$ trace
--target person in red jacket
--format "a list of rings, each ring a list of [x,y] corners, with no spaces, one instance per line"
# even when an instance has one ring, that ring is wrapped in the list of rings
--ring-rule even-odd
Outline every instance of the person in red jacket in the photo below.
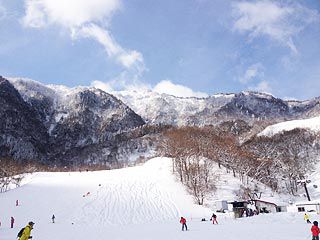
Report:
[[[216,221],[216,224],[218,224],[217,219],[217,215],[215,215],[214,212],[210,220],[212,220],[213,225]]]
[[[319,234],[320,230],[318,226],[318,222],[316,221],[314,221],[313,224],[314,224],[311,229],[312,235],[312,240],[319,240]]]
[[[185,227],[186,231],[187,231],[186,219],[182,217],[181,216],[180,222],[182,225],[182,230],[183,232]]]

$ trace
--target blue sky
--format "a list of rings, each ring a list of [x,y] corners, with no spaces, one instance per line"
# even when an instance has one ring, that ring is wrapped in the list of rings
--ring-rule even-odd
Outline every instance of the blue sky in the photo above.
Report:
[[[308,99],[320,95],[320,0],[237,1],[217,0],[163,0],[159,1],[135,0],[0,0],[0,75],[12,77],[27,77],[44,83],[63,84],[68,86],[89,85],[100,87],[108,91],[124,89],[131,87],[139,88],[144,87],[181,96],[203,96],[223,92],[238,92],[244,90],[254,90],[268,92],[282,98]]]

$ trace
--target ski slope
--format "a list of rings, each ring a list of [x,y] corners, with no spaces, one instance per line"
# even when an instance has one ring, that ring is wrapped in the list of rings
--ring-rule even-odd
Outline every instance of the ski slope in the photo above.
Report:
[[[212,225],[209,221],[199,222],[202,217],[209,219],[212,213],[211,209],[195,205],[192,198],[171,173],[171,160],[167,158],[155,158],[140,166],[108,171],[60,173],[36,173],[26,178],[23,186],[0,195],[0,220],[2,224],[0,228],[0,240],[14,239],[18,231],[28,222],[32,220],[36,223],[32,232],[33,239],[60,240],[114,239],[129,240],[187,239],[212,238],[230,240],[236,238],[241,240],[270,239],[284,240],[289,238],[293,240],[308,239],[310,226],[304,223],[303,216],[297,213],[292,213],[260,215],[250,218],[234,220],[227,214],[218,214],[219,225]],[[182,233],[179,221],[180,216],[186,216],[190,231]],[[9,227],[11,215],[16,219],[15,226],[12,230]],[[223,188],[223,194],[230,195],[234,189]],[[51,223],[52,214],[56,215],[56,224]],[[16,207],[15,203],[18,198],[20,205]],[[312,219],[319,218],[315,214]]]

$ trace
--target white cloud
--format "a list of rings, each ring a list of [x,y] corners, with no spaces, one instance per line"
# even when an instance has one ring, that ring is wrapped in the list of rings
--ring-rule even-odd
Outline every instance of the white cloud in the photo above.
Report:
[[[104,91],[109,93],[113,91],[114,91],[113,86],[113,84],[109,82],[104,82],[96,80],[91,83],[91,87],[96,87],[94,88],[100,89]]]
[[[5,7],[0,3],[0,20],[1,20],[5,18],[6,18],[7,14],[7,11]]]
[[[272,90],[270,83],[264,80],[265,76],[264,72],[265,68],[262,64],[258,62],[249,66],[244,73],[242,77],[239,78],[240,83],[245,84],[248,88],[250,90],[267,93],[271,94]]]
[[[73,32],[73,38],[85,37],[94,39],[102,45],[103,45],[109,57],[113,58],[119,63],[128,69],[135,69],[138,75],[139,74],[146,70],[145,69],[144,62],[142,54],[134,50],[127,50],[121,47],[114,39],[108,31],[102,28],[95,24],[89,24],[82,27],[77,31]]]
[[[91,87],[94,87],[102,90],[106,92],[110,93],[118,91],[152,91],[152,87],[151,86],[147,84],[137,80],[135,81],[130,81],[130,83],[123,79],[117,79],[119,78],[106,82],[104,82],[97,80],[91,82]]]
[[[257,63],[248,67],[248,69],[247,69],[242,77],[240,77],[240,81],[241,83],[246,84],[253,80],[253,79],[258,78],[262,78],[264,75],[263,69],[264,69],[262,64],[261,63]]]
[[[77,31],[73,33],[73,37],[76,38],[80,36],[85,37],[90,37],[95,39],[96,40],[105,47],[106,50],[108,55],[111,56],[117,55],[122,49],[115,41],[112,37],[109,32],[94,24],[89,24],[91,25],[84,26]]]
[[[284,5],[279,2],[267,0],[262,1],[250,2],[247,1],[235,2],[232,5],[233,9],[233,13],[235,20],[233,28],[241,33],[248,33],[250,39],[252,39],[261,36],[266,36],[277,42],[290,48],[293,53],[297,53],[298,51],[293,41],[293,37],[303,30],[308,24],[319,21],[319,13],[315,10],[311,10],[296,3],[292,3],[291,5]]]
[[[40,28],[45,26],[47,21],[46,19],[45,10],[43,4],[39,1],[26,1],[25,3],[26,11],[26,15],[23,17],[22,22],[25,26],[36,28]]]
[[[113,80],[108,82],[94,81],[91,84],[92,87],[95,87],[107,92],[119,91],[123,90],[134,91],[153,91],[161,94],[163,93],[179,97],[208,97],[208,94],[201,92],[196,92],[189,88],[183,85],[175,84],[168,80],[163,80],[161,81],[153,87],[148,84],[138,81],[129,84],[125,81]]]
[[[172,83],[171,81],[167,80],[163,80],[157,84],[153,89],[156,92],[160,93],[164,93],[180,97],[206,97],[209,95],[208,94],[201,92],[194,92],[192,89],[182,85]]]
[[[63,25],[66,27],[77,27],[81,26],[86,23],[95,22],[101,22],[112,15],[116,11],[122,6],[120,0],[50,0],[25,0],[26,14],[23,19],[23,23],[27,26],[36,27],[41,27],[47,24],[58,24]]]
[[[265,81],[263,81],[259,82],[256,86],[253,86],[249,87],[250,90],[254,90],[255,91],[267,93],[271,94],[272,90],[272,89],[269,82]]]
[[[118,59],[123,65],[127,67],[131,67],[133,65],[138,62],[143,63],[143,58],[141,53],[134,50],[132,51],[123,51],[122,54],[119,55]]]
[[[143,57],[141,53],[135,50],[128,50],[120,46],[112,36],[109,30],[104,26],[108,23],[114,12],[118,11],[121,7],[121,0],[25,0],[26,13],[21,22],[27,27],[42,28],[54,24],[67,28],[70,32],[73,39],[82,38],[90,38],[100,43],[104,48],[107,53],[108,57],[115,59],[117,63],[121,64],[124,68],[135,71],[137,75],[141,74],[145,69]]]

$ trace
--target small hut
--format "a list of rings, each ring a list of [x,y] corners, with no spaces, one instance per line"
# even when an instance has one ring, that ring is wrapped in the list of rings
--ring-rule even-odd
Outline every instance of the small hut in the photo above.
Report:
[[[232,210],[233,210],[235,218],[239,218],[243,217],[244,212],[247,210],[248,202],[246,201],[236,201],[228,203],[231,204],[233,208]]]
[[[274,203],[266,201],[264,201],[260,199],[255,199],[257,200],[252,200],[254,203],[257,209],[260,213],[273,213],[277,212],[277,205]]]
[[[220,201],[216,201],[214,202],[216,211],[219,212],[224,212],[229,210],[228,205],[228,201],[224,200],[218,200]]]
[[[300,202],[295,204],[296,208],[297,211],[300,212],[313,212],[320,213],[320,202],[316,201],[309,201],[305,202]]]

